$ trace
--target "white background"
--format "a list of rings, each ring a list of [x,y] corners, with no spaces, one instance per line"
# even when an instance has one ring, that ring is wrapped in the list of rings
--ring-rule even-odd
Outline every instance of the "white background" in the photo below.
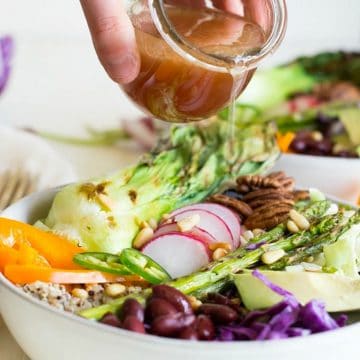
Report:
[[[116,126],[121,117],[134,117],[138,112],[123,95],[117,86],[108,79],[97,61],[80,7],[79,2],[75,0],[0,0],[0,33],[8,33],[14,35],[16,42],[16,50],[13,75],[7,91],[0,101],[0,121],[18,125],[25,125],[66,134],[82,134],[85,125],[89,124],[100,128]],[[288,0],[289,18],[288,31],[284,42],[278,52],[266,62],[267,65],[288,59],[297,54],[314,52],[325,49],[360,48],[360,0]],[[75,165],[82,177],[104,172],[134,159],[138,155],[127,152],[123,153],[121,159],[116,149],[81,149],[56,145]]]
[[[12,34],[16,41],[16,50],[13,75],[9,87],[0,100],[0,122],[16,125],[32,126],[36,128],[71,135],[80,135],[84,133],[84,126],[89,125],[104,128],[116,126],[121,117],[135,117],[139,113],[124,96],[118,87],[108,79],[96,59],[78,1],[74,0],[0,0],[0,34]],[[338,49],[360,49],[360,0],[288,0],[289,18],[288,32],[280,49],[265,65],[273,64],[303,53],[310,54],[321,50]],[[120,151],[115,148],[79,148],[57,144],[53,144],[75,167],[80,177],[92,176],[118,167],[133,161],[140,154],[135,151]],[[19,350],[10,345],[10,339],[0,324],[0,360],[15,360],[22,359]]]

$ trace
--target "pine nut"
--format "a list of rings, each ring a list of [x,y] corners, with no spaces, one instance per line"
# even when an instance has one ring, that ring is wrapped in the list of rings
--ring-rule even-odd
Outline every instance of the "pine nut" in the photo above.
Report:
[[[254,238],[254,235],[252,231],[250,230],[248,230],[244,232],[242,236],[243,236],[246,241],[248,241]]]
[[[305,271],[312,272],[320,272],[322,271],[322,267],[316,264],[312,263],[302,262],[301,264],[303,267]]]
[[[166,213],[162,215],[162,220],[164,220],[165,221],[170,219],[170,214],[169,214]]]
[[[240,245],[243,246],[247,244],[248,242],[241,234],[240,239]]]
[[[88,297],[89,296],[87,291],[84,289],[78,288],[74,288],[71,293],[72,295],[73,296],[82,300],[86,300]]]
[[[150,226],[148,223],[149,222],[143,221],[141,221],[139,225],[140,229],[143,229],[147,227],[151,227]]]
[[[153,229],[151,227],[147,227],[140,230],[140,231],[135,238],[134,243],[133,241],[133,246],[138,249],[145,245],[149,240],[153,237],[154,233]]]
[[[313,131],[311,135],[311,138],[312,136],[313,140],[318,141],[322,141],[323,139],[323,134],[321,132],[317,131]]]
[[[225,250],[230,251],[232,247],[231,246],[229,243],[224,243],[218,242],[220,243],[213,243],[209,244],[209,249],[212,251],[214,251],[220,248]]]
[[[265,230],[256,228],[257,229],[253,229],[252,231],[255,238],[256,237],[265,233]]]
[[[105,291],[106,295],[107,295],[114,298],[122,295],[125,294],[126,290],[126,286],[125,286],[122,284],[116,283],[112,283],[114,284],[109,284],[105,286]]]
[[[301,214],[295,210],[293,209],[291,209],[289,215],[290,217],[295,223],[298,227],[298,228],[302,230],[306,230],[310,228],[310,224],[308,220]]]
[[[202,304],[202,302],[194,296],[190,296],[192,295],[188,296],[187,297],[187,298],[191,306],[194,311],[198,310],[198,309]]]
[[[182,219],[177,222],[177,226],[181,232],[185,232],[190,231],[200,222],[200,215],[198,214],[194,214],[194,215],[187,217],[186,217]]]
[[[220,248],[219,248],[214,251],[212,256],[213,260],[218,260],[223,257],[227,255],[228,253],[228,251],[224,249]]]
[[[287,223],[287,229],[292,233],[296,233],[300,231],[300,230],[294,221],[290,220]]]
[[[280,250],[275,250],[269,251],[263,254],[261,258],[262,262],[265,264],[269,265],[274,263],[279,260],[286,254],[284,250],[282,249],[278,249]]]
[[[150,219],[149,220],[149,226],[154,230],[156,230],[158,226],[158,221],[157,223],[156,219],[152,218]]]

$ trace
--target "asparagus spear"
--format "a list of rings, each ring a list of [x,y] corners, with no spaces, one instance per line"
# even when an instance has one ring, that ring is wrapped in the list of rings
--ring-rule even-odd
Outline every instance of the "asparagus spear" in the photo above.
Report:
[[[232,253],[232,254],[210,264],[203,270],[185,277],[180,278],[167,283],[167,284],[176,288],[186,294],[195,293],[200,296],[203,291],[207,292],[207,288],[214,285],[219,286],[223,283],[227,282],[230,275],[252,266],[256,264],[267,249],[263,246],[253,250],[248,250],[241,248]],[[325,226],[323,221],[315,221],[323,216],[330,204],[328,201],[313,203],[304,213],[310,219],[314,221],[309,231],[304,232],[287,237],[283,237],[285,227],[281,225],[264,234],[257,237],[255,241],[260,242],[265,240],[272,249],[282,249],[288,251],[304,245],[310,242],[313,237],[325,232],[334,227],[341,221],[342,217],[339,215],[329,217]],[[81,316],[93,319],[99,319],[105,314],[109,312],[115,312],[120,308],[127,297],[123,297],[118,299],[111,303],[95,308],[86,310],[80,313]],[[138,295],[137,299],[143,300],[152,293],[148,288],[144,293]]]
[[[320,201],[313,203],[306,207],[302,208],[302,210],[298,209],[309,221],[313,222],[322,217],[326,212],[329,208],[331,204],[329,201],[325,200],[326,201]],[[257,236],[250,240],[249,244],[264,243],[269,244],[274,242],[284,236],[286,232],[286,228],[285,224],[280,224],[274,228],[264,233]],[[244,256],[247,250],[243,248],[240,248],[229,254],[226,258],[239,257]],[[317,228],[324,230],[324,228],[320,223]]]
[[[347,221],[345,225],[342,221],[333,229],[328,233],[327,231],[313,241],[310,246],[306,247],[302,247],[298,248],[291,252],[275,263],[263,268],[270,270],[283,270],[286,266],[295,265],[300,263],[310,257],[315,256],[321,253],[325,244],[328,245],[334,242],[352,226],[352,225],[360,222],[360,211],[359,211]],[[323,220],[323,225],[331,227],[332,219],[329,217]]]

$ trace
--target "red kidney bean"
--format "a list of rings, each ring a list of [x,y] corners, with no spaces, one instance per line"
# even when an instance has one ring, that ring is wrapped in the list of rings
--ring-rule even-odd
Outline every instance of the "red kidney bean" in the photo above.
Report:
[[[151,332],[156,335],[169,337],[177,335],[184,329],[189,326],[193,324],[195,320],[195,316],[190,314],[177,313],[173,315],[166,315],[156,318],[153,322],[151,326]]]
[[[236,320],[237,320],[238,316],[237,312],[229,306],[220,304],[215,304],[207,303],[209,304],[205,304],[201,305],[197,312],[210,316],[212,320],[216,323],[221,324],[228,324]]]
[[[170,303],[166,300],[161,298],[151,298],[148,303],[146,307],[145,313],[147,321],[151,321],[159,316],[170,315],[176,314],[178,312],[176,308]]]
[[[182,339],[193,340],[199,340],[198,334],[196,330],[191,326],[189,326],[182,330],[179,335],[178,338]]]
[[[220,304],[225,305],[230,305],[231,303],[230,299],[227,297],[218,293],[209,293],[207,296],[208,301],[209,301],[212,303]]]
[[[129,316],[135,316],[140,322],[144,322],[144,309],[140,303],[137,300],[130,298],[124,302],[121,313],[121,318],[124,319]]]
[[[215,337],[215,327],[211,319],[206,315],[199,315],[195,321],[195,322],[193,326],[195,329],[199,340],[213,340]]]
[[[177,311],[182,312],[186,314],[192,314],[193,312],[192,308],[186,296],[176,289],[172,287],[165,285],[157,285],[152,288],[153,292],[153,298],[161,298],[167,301],[175,307]]]
[[[121,323],[117,316],[115,314],[109,313],[105,315],[104,316],[101,320],[101,323],[111,326],[116,327],[121,327]]]
[[[244,309],[238,301],[234,302],[233,299],[227,296],[217,293],[209,293],[207,296],[207,302],[215,303],[218,304],[227,305],[234,309],[239,315]],[[236,300],[240,300],[237,297]]]
[[[146,332],[144,325],[145,324],[141,321],[140,321],[138,317],[133,315],[130,315],[126,316],[123,322],[122,327],[124,329],[135,332],[145,334]]]
[[[326,155],[331,153],[332,149],[332,144],[331,140],[327,139],[324,139],[320,141],[314,141],[309,144],[310,148],[311,151],[322,154]]]
[[[306,151],[307,147],[307,145],[306,140],[305,140],[301,138],[295,138],[292,142],[290,146],[290,149],[298,153],[303,153]]]

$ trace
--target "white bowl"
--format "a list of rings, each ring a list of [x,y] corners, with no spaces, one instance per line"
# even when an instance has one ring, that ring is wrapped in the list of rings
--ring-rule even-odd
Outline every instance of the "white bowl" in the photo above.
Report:
[[[351,325],[339,330],[305,337],[274,341],[256,342],[234,342],[230,343],[212,342],[194,342],[161,338],[148,335],[141,335],[123,330],[113,328],[60,311],[30,297],[16,287],[0,274],[0,312],[11,333],[29,357],[34,360],[95,360],[102,359],[155,360],[182,360],[195,358],[199,360],[240,359],[275,360],[290,358],[294,360],[313,359],[320,356],[328,360],[358,356],[358,343],[360,336],[360,323]],[[3,212],[2,216],[30,223],[46,215],[55,193],[56,189],[29,196]]]
[[[351,159],[331,157],[317,156],[294,154],[282,154],[279,160],[276,164],[274,170],[283,170],[289,175],[297,179],[298,187],[308,188],[313,187],[317,188],[325,193],[333,195],[340,199],[356,204],[360,194],[360,159]]]

